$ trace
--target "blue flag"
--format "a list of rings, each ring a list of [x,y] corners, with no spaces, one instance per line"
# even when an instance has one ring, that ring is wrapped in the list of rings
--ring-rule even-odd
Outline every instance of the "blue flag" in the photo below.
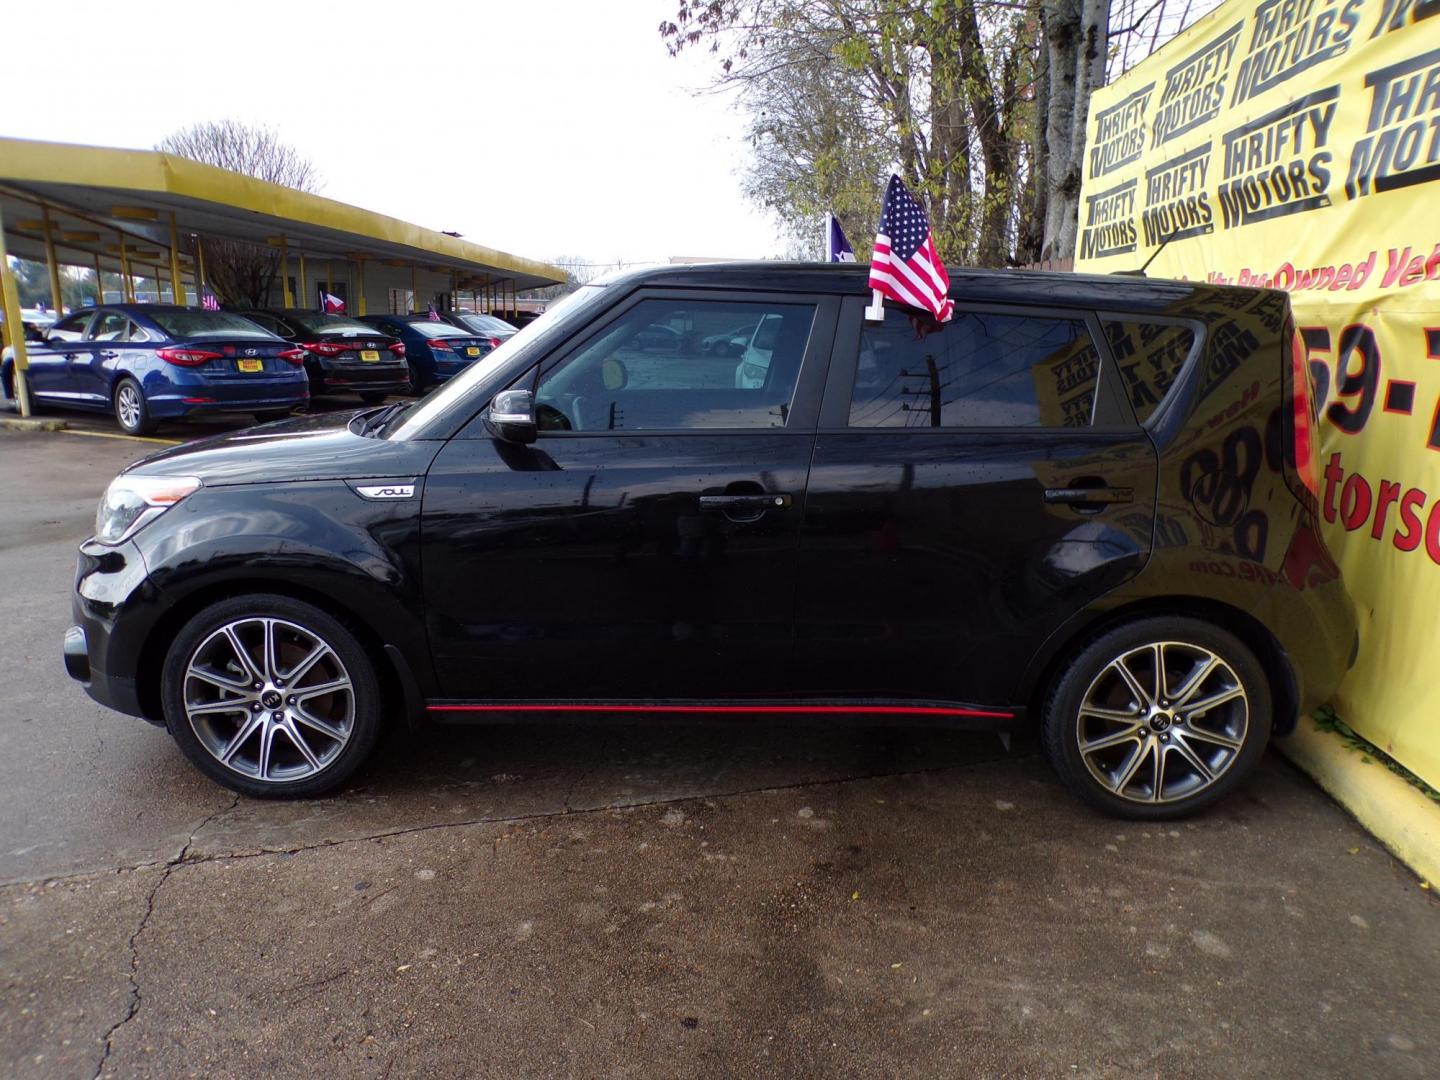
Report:
[[[832,214],[827,214],[827,262],[856,262],[855,252],[845,235],[837,218]]]

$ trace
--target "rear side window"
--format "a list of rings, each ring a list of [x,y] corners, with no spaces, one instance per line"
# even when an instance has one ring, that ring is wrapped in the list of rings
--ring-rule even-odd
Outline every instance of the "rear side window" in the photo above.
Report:
[[[1104,331],[1123,377],[1125,387],[1138,421],[1142,423],[1152,415],[1166,396],[1195,343],[1195,334],[1188,326],[1157,323],[1134,319],[1103,319]]]
[[[951,322],[941,324],[925,315],[888,308],[884,324],[866,324],[862,332],[849,422],[852,427],[922,428],[1017,427],[1085,427],[1091,424],[1099,365],[1099,353],[1082,318],[957,310]]]

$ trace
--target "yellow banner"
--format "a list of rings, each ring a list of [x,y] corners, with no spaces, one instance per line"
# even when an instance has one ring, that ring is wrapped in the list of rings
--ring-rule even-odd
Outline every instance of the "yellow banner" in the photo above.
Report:
[[[1440,786],[1440,533],[1440,0],[1231,0],[1093,98],[1087,138],[1075,269],[1094,273],[1136,269],[1154,254],[1148,275],[1288,290],[1304,337],[1322,416],[1322,508],[1329,540],[1360,610],[1362,645],[1359,661],[1339,692],[1337,706],[1345,720],[1433,785]]]

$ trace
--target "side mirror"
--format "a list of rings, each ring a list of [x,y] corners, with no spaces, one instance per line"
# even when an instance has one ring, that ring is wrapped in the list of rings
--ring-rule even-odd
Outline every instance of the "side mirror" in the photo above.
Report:
[[[496,436],[505,441],[522,444],[529,444],[535,442],[537,431],[532,393],[528,390],[511,390],[498,393],[492,402],[487,423]]]

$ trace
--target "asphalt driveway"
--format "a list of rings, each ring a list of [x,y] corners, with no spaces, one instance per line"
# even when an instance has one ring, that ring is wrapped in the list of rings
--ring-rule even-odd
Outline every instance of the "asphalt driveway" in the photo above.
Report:
[[[1142,828],[1096,816],[1068,798],[1027,745],[1006,753],[994,738],[939,730],[758,722],[742,726],[664,721],[436,729],[417,742],[393,738],[342,796],[303,804],[239,800],[191,770],[161,731],[97,707],[64,676],[58,655],[75,555],[108,477],[153,445],[116,438],[0,431],[0,588],[0,687],[0,1074],[11,1076],[461,1076],[510,1077],[1440,1076],[1440,904],[1304,778],[1273,753],[1250,784],[1215,811],[1181,825]]]

